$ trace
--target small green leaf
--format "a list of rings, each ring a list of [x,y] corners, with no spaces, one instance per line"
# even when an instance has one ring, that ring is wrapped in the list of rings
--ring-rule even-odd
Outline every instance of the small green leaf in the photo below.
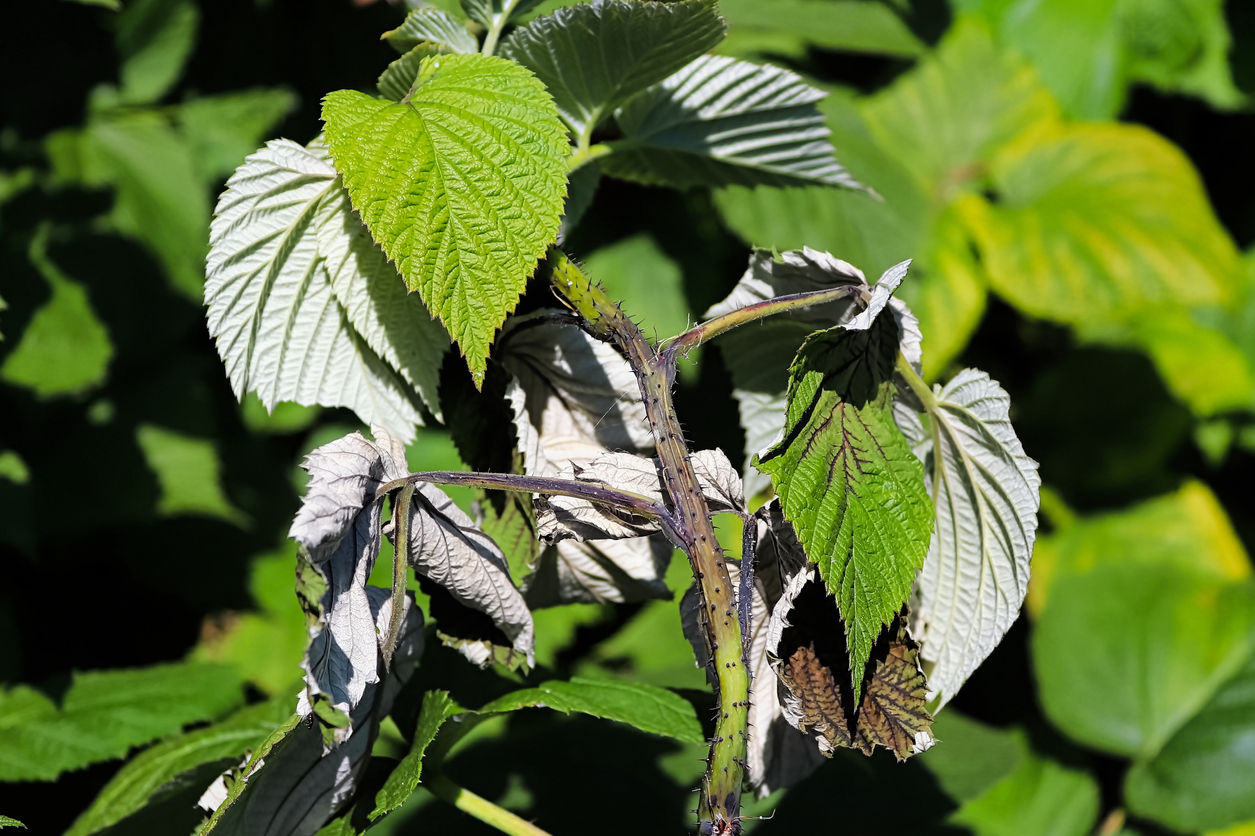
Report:
[[[1060,578],[1051,586],[1050,599],[1038,621],[1031,648],[1044,712],[1060,730],[1086,745],[1119,755],[1152,758],[1181,726],[1194,716],[1251,653],[1255,621],[1255,588],[1249,580],[1235,582],[1172,565],[1132,561],[1099,565],[1087,573]]]
[[[407,284],[443,322],[463,352],[477,383],[482,383],[488,348],[505,317],[514,307],[540,256],[557,235],[565,193],[568,147],[556,110],[542,86],[527,70],[511,62],[489,56],[449,55],[424,59],[416,92],[404,103],[383,102],[352,91],[338,91],[326,97],[323,112],[330,149],[355,205],[373,236],[397,265]]]
[[[248,528],[248,516],[233,506],[223,492],[220,475],[220,463],[212,441],[194,438],[150,424],[141,424],[136,429],[136,440],[150,468],[156,475],[162,490],[156,511],[163,516],[196,515],[218,518],[242,528]]]
[[[84,287],[64,274],[46,254],[48,227],[37,232],[30,245],[29,258],[47,282],[52,292],[51,299],[35,312],[22,336],[0,367],[0,378],[11,384],[30,388],[41,398],[78,394],[97,386],[104,380],[114,352],[105,326],[96,318]]]
[[[65,836],[87,836],[120,821],[145,806],[162,787],[182,774],[201,765],[228,758],[238,761],[243,754],[259,744],[290,716],[291,696],[286,694],[274,700],[242,709],[220,723],[166,740],[146,750],[123,766],[102,790],[89,808],[77,818]]]
[[[725,25],[712,0],[685,0],[673,3],[598,0],[592,3],[568,6],[515,31],[501,47],[501,55],[531,69],[550,91],[565,122],[577,136],[588,137],[595,126],[633,95],[664,79],[718,44],[724,37]]]
[[[178,106],[174,113],[183,135],[189,144],[196,173],[203,181],[217,186],[222,178],[231,174],[298,103],[295,93],[287,88],[256,88],[237,92],[192,99]]]
[[[554,681],[544,683],[536,688],[512,692],[480,708],[481,713],[511,711],[530,706],[544,706],[564,713],[577,712],[626,723],[640,730],[694,743],[705,741],[692,704],[669,690],[642,683],[611,679],[576,678],[568,682]]]
[[[1153,759],[1135,764],[1125,779],[1125,797],[1131,811],[1182,832],[1210,831],[1255,818],[1255,795],[1250,790],[1255,784],[1255,761],[1251,756],[1251,740],[1255,738],[1255,654],[1252,654],[1238,674],[1220,687],[1205,706],[1180,728]]]
[[[923,564],[933,524],[932,506],[924,486],[922,467],[892,417],[894,363],[899,350],[898,327],[891,315],[876,316],[867,330],[846,330],[847,326],[816,333],[803,344],[790,371],[787,413],[783,439],[755,460],[755,467],[771,476],[786,517],[791,521],[809,558],[817,563],[827,588],[835,595],[845,624],[856,704],[861,697],[863,674],[874,641],[907,601],[914,576]]]
[[[6,816],[0,815],[0,829],[11,827],[19,827],[25,829],[26,826],[21,822],[15,819]]]
[[[198,6],[189,0],[142,0],[128,4],[118,17],[115,42],[122,61],[120,72],[122,85],[121,94],[124,101],[130,104],[146,104],[160,99],[177,81],[195,44],[200,16]]]
[[[402,25],[383,34],[381,38],[399,52],[405,53],[422,44],[442,45],[452,52],[471,54],[478,51],[478,43],[463,24],[444,11],[432,8],[418,8],[410,11]]]
[[[449,52],[437,44],[424,43],[414,47],[399,58],[391,62],[377,80],[377,88],[382,95],[395,102],[401,102],[411,91],[419,75],[423,59]]]
[[[446,720],[466,710],[451,699],[447,691],[428,691],[425,696],[412,740],[410,750],[390,775],[376,796],[376,808],[368,815],[372,821],[402,805],[414,791],[420,782],[424,754]]]
[[[664,185],[684,189],[696,186],[759,185],[791,186],[816,183],[862,188],[836,160],[824,120],[815,105],[825,94],[806,84],[800,76],[780,68],[756,65],[721,56],[704,56],[630,100],[614,114],[625,138],[609,143],[613,153],[599,159],[604,173],[650,185]]]
[[[77,673],[59,708],[39,691],[20,685],[0,691],[0,781],[53,780],[62,772],[125,755],[129,748],[178,731],[186,723],[212,719],[240,703],[242,697],[240,680],[231,668],[219,665],[178,663],[139,669]]]

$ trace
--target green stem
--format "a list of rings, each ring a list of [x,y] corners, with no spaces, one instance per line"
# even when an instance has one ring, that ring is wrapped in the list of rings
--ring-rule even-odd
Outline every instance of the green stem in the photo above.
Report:
[[[738,832],[748,726],[749,672],[744,664],[740,621],[736,614],[735,592],[712,525],[710,512],[693,470],[670,393],[675,371],[674,356],[660,358],[637,327],[573,262],[555,248],[550,251],[551,284],[584,319],[586,328],[593,335],[618,345],[634,370],[654,438],[665,492],[670,504],[672,538],[688,555],[701,597],[700,620],[715,673],[717,707],[715,728],[698,806],[701,833],[718,836]]]
[[[584,165],[592,161],[611,153],[611,147],[603,142],[592,145],[582,144],[574,150],[568,161],[568,173],[573,172]]]
[[[493,55],[497,46],[499,39],[506,22],[507,15],[504,11],[499,18],[494,20],[493,24],[488,31],[481,51],[483,55]]]
[[[394,514],[395,543],[392,588],[392,607],[387,631],[382,647],[382,654],[386,669],[390,669],[390,663],[399,636],[404,608],[408,561],[407,546],[409,539],[410,510],[416,486],[411,483],[401,488],[394,505]]]
[[[927,411],[932,412],[937,409],[937,401],[931,389],[910,364],[903,353],[899,351],[896,361],[895,370],[904,380],[912,392],[921,402]]]
[[[435,796],[493,827],[512,836],[551,836],[547,832],[529,822],[468,790],[454,783],[437,770],[433,770],[423,777],[423,785]]]
[[[672,360],[679,355],[685,355],[694,348],[741,325],[776,314],[827,303],[840,299],[860,295],[866,291],[861,285],[843,285],[838,287],[781,296],[743,307],[700,324],[669,341],[663,357]]]

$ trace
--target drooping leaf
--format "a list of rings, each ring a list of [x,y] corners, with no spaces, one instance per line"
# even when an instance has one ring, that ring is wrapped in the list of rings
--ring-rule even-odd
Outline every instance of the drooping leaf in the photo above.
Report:
[[[1061,577],[1052,584],[1049,601],[1038,619],[1032,647],[1041,705],[1056,727],[1090,747],[1126,756],[1152,757],[1216,692],[1250,655],[1255,637],[1255,598],[1250,581],[1229,581],[1168,563],[1146,563],[1135,561],[1100,564],[1085,573]]]
[[[204,183],[215,183],[220,178],[230,175],[247,155],[254,151],[267,135],[298,104],[294,92],[286,88],[254,88],[237,92],[192,99],[179,105],[174,115],[189,144],[195,170]]]
[[[935,387],[934,400],[926,404],[929,426],[926,431],[912,412],[899,413],[898,423],[924,465],[926,482],[936,508],[933,536],[919,581],[919,607],[913,615],[913,632],[923,645],[923,659],[930,663],[929,694],[939,708],[951,699],[971,673],[989,655],[1015,620],[1027,591],[1030,559],[1036,534],[1040,483],[1036,463],[1026,455],[1009,419],[1010,399],[1002,388],[984,372],[965,368],[944,387]]]
[[[113,353],[113,347],[105,327],[95,315],[85,289],[59,269],[46,254],[47,232],[46,228],[33,238],[29,252],[30,261],[48,282],[52,297],[35,312],[18,342],[9,353],[0,369],[0,377],[8,383],[31,388],[41,398],[81,393],[101,383],[105,378]]]
[[[343,738],[340,728],[326,725],[328,719],[307,698],[309,692],[303,691],[297,705],[297,714],[260,745],[247,765],[233,775],[228,787],[224,776],[216,790],[214,816],[203,832],[227,836],[309,836],[353,799],[371,756],[371,746],[377,735],[380,721],[389,713],[394,697],[412,676],[423,648],[422,613],[407,594],[405,600],[406,614],[390,670],[383,670],[381,655],[375,654],[379,669],[345,723],[358,732]],[[387,590],[369,586],[369,606],[376,630],[382,635],[388,628],[391,600]]]
[[[425,405],[441,420],[438,391],[439,373],[443,356],[450,344],[448,333],[431,315],[418,297],[407,293],[403,282],[351,208],[347,193],[337,189],[319,204],[317,224],[317,243],[336,299],[343,308],[352,326],[377,356],[396,370],[421,397]]]
[[[924,46],[893,9],[886,5],[845,0],[720,0],[719,11],[730,21],[732,39],[755,35],[786,36],[796,39],[801,45],[814,45],[825,49],[913,57],[924,51]]]
[[[212,441],[190,437],[152,424],[143,423],[136,427],[136,440],[150,469],[154,472],[161,489],[156,511],[163,516],[192,515],[214,517],[243,528],[248,528],[249,518],[231,503],[222,489],[219,458]]]
[[[141,669],[76,673],[58,708],[46,695],[21,684],[0,692],[0,781],[53,780],[62,772],[125,755],[129,748],[178,731],[186,724],[215,718],[242,702],[241,681],[232,669],[223,665],[176,663]]]
[[[612,153],[599,159],[604,173],[646,184],[686,189],[696,186],[761,185],[787,186],[818,183],[855,188],[862,188],[836,160],[823,117],[814,105],[825,94],[807,85],[800,76],[780,68],[756,65],[721,56],[703,56],[627,102],[615,112],[615,119],[625,137],[611,143]]]
[[[568,148],[555,108],[539,81],[520,65],[485,55],[446,55],[424,59],[414,95],[403,103],[384,102],[353,91],[335,91],[324,100],[327,142],[355,206],[412,291],[417,290],[460,347],[477,382],[482,382],[488,348],[506,315],[514,306],[537,262],[558,231],[565,189]]]
[[[112,825],[141,809],[168,783],[198,766],[227,758],[238,760],[246,752],[256,747],[291,715],[291,697],[286,696],[242,709],[222,722],[168,739],[146,750],[125,764],[99,793],[91,806],[76,819],[65,836],[87,836]]]
[[[120,70],[122,99],[129,104],[145,104],[161,98],[177,81],[195,44],[200,15],[197,5],[189,0],[143,0],[128,5],[118,17],[115,43],[122,61]]]
[[[375,315],[369,288],[383,279],[355,229],[343,216],[335,170],[317,146],[307,149],[286,140],[274,141],[248,159],[228,182],[212,226],[205,292],[209,326],[237,397],[255,390],[269,410],[278,400],[353,408],[366,423],[383,425],[404,438],[413,438],[413,427],[422,417],[409,401],[402,381],[370,347],[351,323],[345,300],[337,300],[319,244],[335,233],[337,219],[349,240],[336,242],[341,263],[337,278],[341,286],[351,288],[350,305],[369,320]],[[362,259],[373,273],[354,275]],[[333,201],[338,210],[321,208],[324,200]],[[397,310],[398,318],[410,322],[411,318]],[[375,291],[388,297],[385,285]]]
[[[534,665],[534,627],[530,611],[521,594],[513,584],[505,557],[496,543],[476,527],[473,521],[439,489],[420,482],[412,502],[409,528],[409,562],[415,571],[444,588],[462,605],[485,614],[504,635],[513,652],[519,654],[529,666]],[[471,662],[484,665],[494,658],[494,647],[487,641],[464,641],[457,647]]]
[[[406,53],[423,43],[443,45],[453,52],[471,54],[478,51],[478,43],[462,23],[446,12],[432,8],[417,8],[409,11],[402,25],[383,34],[381,38],[399,52]]]
[[[483,713],[514,710],[529,706],[546,706],[563,713],[578,712],[626,723],[640,730],[694,743],[705,741],[692,704],[669,690],[642,683],[613,679],[596,679],[576,677],[568,682],[556,681],[546,682],[535,688],[510,693],[486,705],[481,709]]]
[[[1134,764],[1125,779],[1125,797],[1131,811],[1180,831],[1212,831],[1255,818],[1255,800],[1250,791],[1255,774],[1250,742],[1255,735],[1255,652],[1237,674],[1219,687],[1209,701],[1170,738],[1154,758]]]
[[[1138,126],[1085,124],[1060,129],[1054,137],[1019,145],[999,157],[992,171],[998,204],[975,200],[966,218],[977,240],[992,287],[1018,307],[1031,315],[1071,323],[1126,317],[1158,304],[1193,305],[1229,302],[1245,281],[1245,268],[1232,241],[1216,219],[1194,169],[1180,151],[1158,135]]]
[[[391,773],[375,797],[376,807],[368,816],[372,821],[400,806],[407,800],[417,787],[421,778],[423,757],[428,746],[433,742],[444,721],[465,710],[451,699],[447,691],[432,690],[425,695],[408,753]]]
[[[711,0],[683,0],[675,3],[635,2],[628,0],[597,0],[562,8],[515,31],[501,47],[501,55],[531,69],[550,91],[566,124],[579,137],[589,136],[595,126],[633,95],[666,78],[715,46],[724,36],[725,25]]]
[[[609,450],[652,452],[653,442],[634,374],[625,360],[610,347],[573,326],[546,321],[544,313],[518,320],[502,339],[501,363],[515,378],[506,390],[525,474],[557,477],[574,466],[584,467]],[[535,573],[525,584],[528,603],[537,608],[567,601],[591,602],[637,600],[670,595],[662,581],[671,547],[658,537],[589,543],[567,540],[544,549],[537,560]]]
[[[822,579],[836,596],[847,634],[856,705],[861,699],[864,667],[876,638],[906,602],[914,576],[924,561],[933,520],[920,465],[892,418],[892,374],[899,347],[899,328],[893,316],[875,316],[877,295],[883,308],[896,282],[881,280],[870,307],[845,326],[813,335],[803,345],[791,369],[784,437],[753,463],[772,477],[785,517],[792,522],[809,558],[818,564]]]

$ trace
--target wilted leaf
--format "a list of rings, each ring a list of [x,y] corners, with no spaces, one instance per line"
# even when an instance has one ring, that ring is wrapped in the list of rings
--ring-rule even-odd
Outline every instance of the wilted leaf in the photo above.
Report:
[[[932,665],[929,672],[930,700],[938,698],[937,708],[944,706],[999,642],[1017,616],[1027,591],[1030,559],[1035,538],[1040,484],[1036,463],[1026,455],[1009,419],[1010,399],[1002,388],[983,372],[965,368],[944,387],[935,387],[933,400],[926,404],[929,429],[923,428],[914,413],[898,411],[898,423],[924,465],[926,483],[936,508],[934,532],[919,580],[919,607],[913,615],[914,633],[923,645],[923,658]]]
[[[918,645],[907,636],[904,615],[897,616],[877,641],[868,663],[860,700],[846,678],[847,653],[835,604],[809,565],[789,579],[772,614],[766,639],[768,657],[779,678],[779,696],[785,717],[799,730],[809,733],[817,742],[821,751],[830,756],[836,747],[856,748],[869,756],[877,744],[891,750],[900,761],[933,745],[930,729],[932,718],[925,706],[926,681],[918,663]]]
[[[229,667],[221,665],[176,663],[141,669],[76,673],[59,706],[42,693],[22,684],[0,691],[0,781],[53,780],[62,772],[125,755],[130,748],[178,731],[188,723],[216,718],[242,701],[240,677]]]
[[[275,140],[248,159],[228,182],[212,226],[205,292],[209,326],[237,397],[255,390],[269,410],[278,400],[353,408],[366,423],[379,424],[408,439],[422,416],[409,401],[403,382],[371,348],[350,322],[346,301],[336,297],[319,244],[339,230],[350,234],[349,241],[339,241],[338,281],[355,294],[348,301],[370,321],[375,308],[369,301],[368,279],[381,279],[378,270],[358,277],[350,274],[365,253],[353,227],[343,216],[336,173],[319,145],[307,149],[286,140]],[[369,256],[362,269],[374,269]],[[335,202],[324,210],[323,200]],[[391,314],[405,320],[404,312]]]
[[[589,136],[596,125],[635,94],[664,79],[716,45],[723,38],[725,26],[712,0],[688,0],[672,3],[597,0],[560,9],[515,31],[501,47],[500,54],[529,68],[546,85],[566,123],[577,136]]]
[[[814,105],[825,94],[807,85],[800,76],[780,68],[756,65],[721,56],[702,56],[617,109],[614,117],[625,138],[611,143],[612,153],[599,159],[604,173],[650,185],[664,185],[682,189],[698,186],[767,185],[785,186],[818,183],[855,188],[862,188],[836,160],[823,117]]]
[[[877,309],[888,305],[889,294],[905,270],[881,280],[873,291],[869,308],[848,324],[807,338],[791,368],[784,438],[755,459],[755,467],[771,476],[786,518],[792,522],[809,558],[818,564],[821,576],[837,597],[850,648],[850,669],[856,702],[860,697],[865,663],[877,637],[907,601],[914,576],[923,563],[933,523],[921,467],[892,417],[892,379],[899,348],[899,328],[893,316],[874,316]]]
[[[355,206],[412,291],[417,290],[460,347],[477,382],[482,383],[488,349],[505,317],[514,307],[537,262],[557,234],[565,192],[568,145],[554,105],[539,81],[520,65],[490,56],[456,54],[424,58],[414,94],[403,103],[391,103],[352,91],[333,91],[324,101],[327,142]]]
[[[469,54],[478,52],[478,43],[463,24],[442,10],[430,8],[418,8],[410,10],[401,26],[384,33],[381,38],[399,52],[406,53],[424,43],[442,45],[454,52]]]

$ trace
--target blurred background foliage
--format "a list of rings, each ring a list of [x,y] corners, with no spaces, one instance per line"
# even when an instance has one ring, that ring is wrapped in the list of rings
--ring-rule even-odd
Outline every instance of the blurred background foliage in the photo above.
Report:
[[[719,51],[794,68],[831,93],[823,104],[841,161],[872,190],[733,188],[682,193],[605,181],[567,247],[660,336],[676,331],[725,294],[743,270],[748,245],[823,248],[875,275],[901,258],[916,258],[904,295],[923,321],[928,377],[942,381],[964,364],[986,369],[1012,394],[1014,423],[1048,486],[1025,616],[937,721],[938,747],[904,764],[843,752],[801,785],[749,806],[775,818],[744,823],[757,834],[817,827],[867,834],[1255,834],[1255,592],[1249,548],[1255,540],[1255,254],[1255,4],[1206,0],[723,0],[732,33]],[[41,832],[190,833],[200,819],[192,805],[210,779],[287,716],[305,640],[286,532],[304,485],[303,453],[358,426],[352,413],[282,404],[270,415],[253,396],[237,405],[205,326],[200,293],[212,201],[244,156],[275,135],[305,142],[317,133],[320,96],[339,87],[369,90],[392,54],[378,34],[399,24],[404,6],[344,0],[47,0],[23,5],[5,29],[0,144],[0,553],[0,811]],[[611,818],[643,832],[680,832],[704,751],[607,722],[533,711],[485,723],[452,754],[449,776],[558,833],[588,832]],[[627,606],[580,605],[537,612],[537,680],[578,675],[623,677],[681,690],[705,713],[710,702],[670,601]],[[743,448],[727,371],[716,345],[681,373],[678,407],[697,447]],[[516,673],[472,670],[433,640],[415,680],[474,706],[515,686]],[[419,791],[381,831],[480,833],[488,829]],[[413,469],[464,468],[448,429],[431,424],[408,450]],[[190,771],[149,766],[191,739],[220,759]],[[406,750],[396,725],[385,724],[375,758],[383,765]],[[73,823],[103,788],[119,814]],[[667,581],[674,591],[687,586],[687,565],[676,560]],[[118,777],[118,758],[161,739]],[[456,364],[445,364],[446,391],[465,387]],[[213,741],[196,724],[231,715]],[[154,802],[127,818],[126,792]],[[549,301],[541,288],[524,305]]]

